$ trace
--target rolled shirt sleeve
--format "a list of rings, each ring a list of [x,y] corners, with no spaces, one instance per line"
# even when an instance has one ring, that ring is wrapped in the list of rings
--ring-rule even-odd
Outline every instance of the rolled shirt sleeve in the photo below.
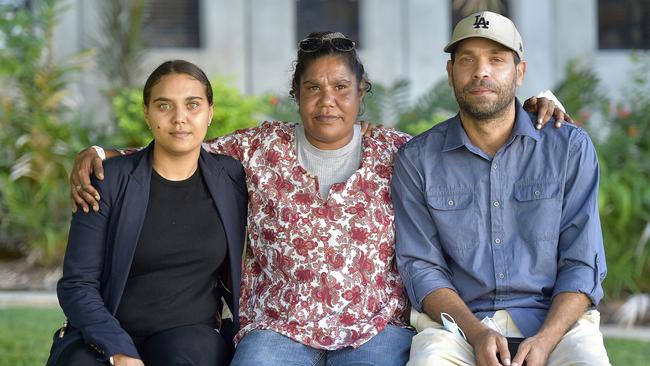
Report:
[[[428,211],[425,194],[423,190],[423,178],[419,171],[408,158],[402,148],[396,156],[391,186],[393,203],[395,212],[396,234],[396,259],[398,268],[408,295],[413,307],[418,311],[422,312],[422,302],[427,295],[440,288],[449,288],[456,291],[451,281],[451,274],[443,255],[435,225]]]
[[[558,270],[556,282],[553,292],[553,297],[562,292],[575,292],[583,293],[589,297],[594,305],[598,305],[603,296],[602,282],[607,273],[598,205],[599,166],[594,146],[584,131],[580,131],[573,142],[569,152],[566,176],[560,233],[558,244]]]

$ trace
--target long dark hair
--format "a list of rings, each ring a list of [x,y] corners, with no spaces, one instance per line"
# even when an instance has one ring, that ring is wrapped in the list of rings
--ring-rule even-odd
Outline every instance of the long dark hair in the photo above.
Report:
[[[207,99],[207,100],[211,106],[213,103],[213,91],[209,80],[203,71],[199,67],[192,63],[184,60],[170,60],[172,61],[167,61],[158,66],[149,76],[146,81],[143,91],[143,102],[145,106],[148,106],[151,92],[151,90],[160,80],[164,76],[171,74],[186,74],[192,77],[204,85]]]

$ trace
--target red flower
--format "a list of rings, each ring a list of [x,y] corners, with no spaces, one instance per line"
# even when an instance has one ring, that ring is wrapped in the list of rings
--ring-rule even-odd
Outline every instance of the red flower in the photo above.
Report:
[[[313,249],[317,247],[316,243],[310,240],[305,240],[302,238],[295,238],[292,242],[293,245],[297,253],[302,256],[307,256],[308,252]]]
[[[375,168],[375,172],[382,178],[386,179],[390,179],[392,172],[392,167],[386,165],[378,164]]]
[[[274,309],[267,308],[264,310],[266,315],[270,318],[276,320],[280,318],[280,315],[278,311]]]
[[[263,211],[264,213],[270,217],[268,218],[274,218],[276,217],[275,206],[275,201],[270,201],[264,206]]]
[[[391,204],[392,206],[392,201],[390,193],[391,192],[387,189],[383,189],[382,191],[381,189],[380,195],[384,203]]]
[[[352,315],[348,313],[345,313],[339,318],[341,323],[346,326],[350,326],[356,323],[357,321],[357,319]]]
[[[342,254],[340,254],[336,248],[331,248],[331,247],[326,250],[326,260],[329,265],[331,265],[333,269],[339,269],[343,267],[345,263],[345,259]]]
[[[329,205],[325,205],[325,206],[317,208],[316,207],[313,211],[316,215],[318,217],[334,221],[335,220],[337,220],[340,215],[335,208]]]
[[[393,256],[394,252],[394,247],[388,243],[384,242],[383,241],[380,245],[379,252],[379,256],[382,261],[386,261],[391,257]]]
[[[297,279],[301,282],[311,282],[313,279],[315,275],[313,271],[309,269],[303,267],[295,270],[295,275]]]
[[[294,305],[298,303],[298,296],[295,291],[289,290],[285,292],[284,299],[288,304],[289,304],[293,306]]]
[[[265,240],[269,242],[274,242],[276,238],[276,233],[274,230],[268,229],[262,229],[262,236],[264,239]]]
[[[299,192],[299,193],[294,194],[293,198],[296,203],[301,204],[307,205],[311,205],[313,201],[313,197],[312,194],[303,192]]]
[[[281,212],[281,216],[282,220],[288,222],[292,224],[296,224],[299,220],[300,219],[298,214],[294,212],[292,212],[292,210],[288,208],[283,208]]]
[[[364,217],[366,214],[366,206],[361,202],[360,202],[355,205],[354,206],[347,209],[346,212],[354,215],[358,215],[360,217]]]
[[[265,154],[265,158],[268,163],[272,166],[276,166],[281,159],[281,153],[275,150],[270,150]]]
[[[293,141],[292,140],[292,135],[289,134],[282,130],[278,131],[277,130],[277,135],[280,137],[282,141],[287,142]]]
[[[288,192],[293,191],[293,185],[289,181],[285,179],[280,176],[276,176],[273,180],[272,182],[275,189],[279,191],[286,191]]]
[[[291,259],[291,257],[285,255],[280,252],[278,252],[276,261],[277,265],[281,270],[282,271],[292,268],[294,263],[293,259]],[[280,288],[282,285],[284,284],[280,284]]]
[[[618,106],[617,109],[617,115],[618,117],[623,119],[628,118],[631,114],[630,110],[622,106]]]
[[[372,181],[361,178],[359,178],[355,183],[354,185],[357,189],[365,194],[368,199],[373,195],[377,193],[376,191],[380,188],[377,182]]]
[[[367,230],[364,228],[354,227],[350,229],[349,233],[351,238],[356,241],[361,242],[366,242],[366,239],[367,241],[369,235]]]
[[[359,286],[355,286],[350,290],[344,292],[343,297],[344,298],[354,304],[357,304],[361,302],[361,289]]]

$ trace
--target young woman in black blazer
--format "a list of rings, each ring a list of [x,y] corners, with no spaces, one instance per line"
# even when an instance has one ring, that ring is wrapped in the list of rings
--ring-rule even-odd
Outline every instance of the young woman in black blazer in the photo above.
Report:
[[[63,276],[56,287],[60,303],[68,320],[65,326],[56,332],[48,365],[202,365],[219,365],[227,363],[232,350],[232,338],[238,329],[238,304],[247,207],[244,170],[239,162],[229,157],[207,153],[200,147],[212,118],[213,99],[210,81],[198,67],[184,60],[163,62],[148,78],[143,91],[145,119],[155,139],[148,147],[136,153],[107,160],[104,165],[107,179],[92,181],[101,195],[99,213],[84,214],[81,210],[73,215],[64,263]],[[226,318],[222,298],[231,314]]]

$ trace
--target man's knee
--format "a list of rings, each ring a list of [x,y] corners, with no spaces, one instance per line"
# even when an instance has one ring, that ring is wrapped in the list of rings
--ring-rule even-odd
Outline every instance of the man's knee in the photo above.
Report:
[[[415,335],[413,338],[408,366],[431,365],[475,365],[473,349],[467,341],[457,335],[442,329],[432,328],[428,328]]]

